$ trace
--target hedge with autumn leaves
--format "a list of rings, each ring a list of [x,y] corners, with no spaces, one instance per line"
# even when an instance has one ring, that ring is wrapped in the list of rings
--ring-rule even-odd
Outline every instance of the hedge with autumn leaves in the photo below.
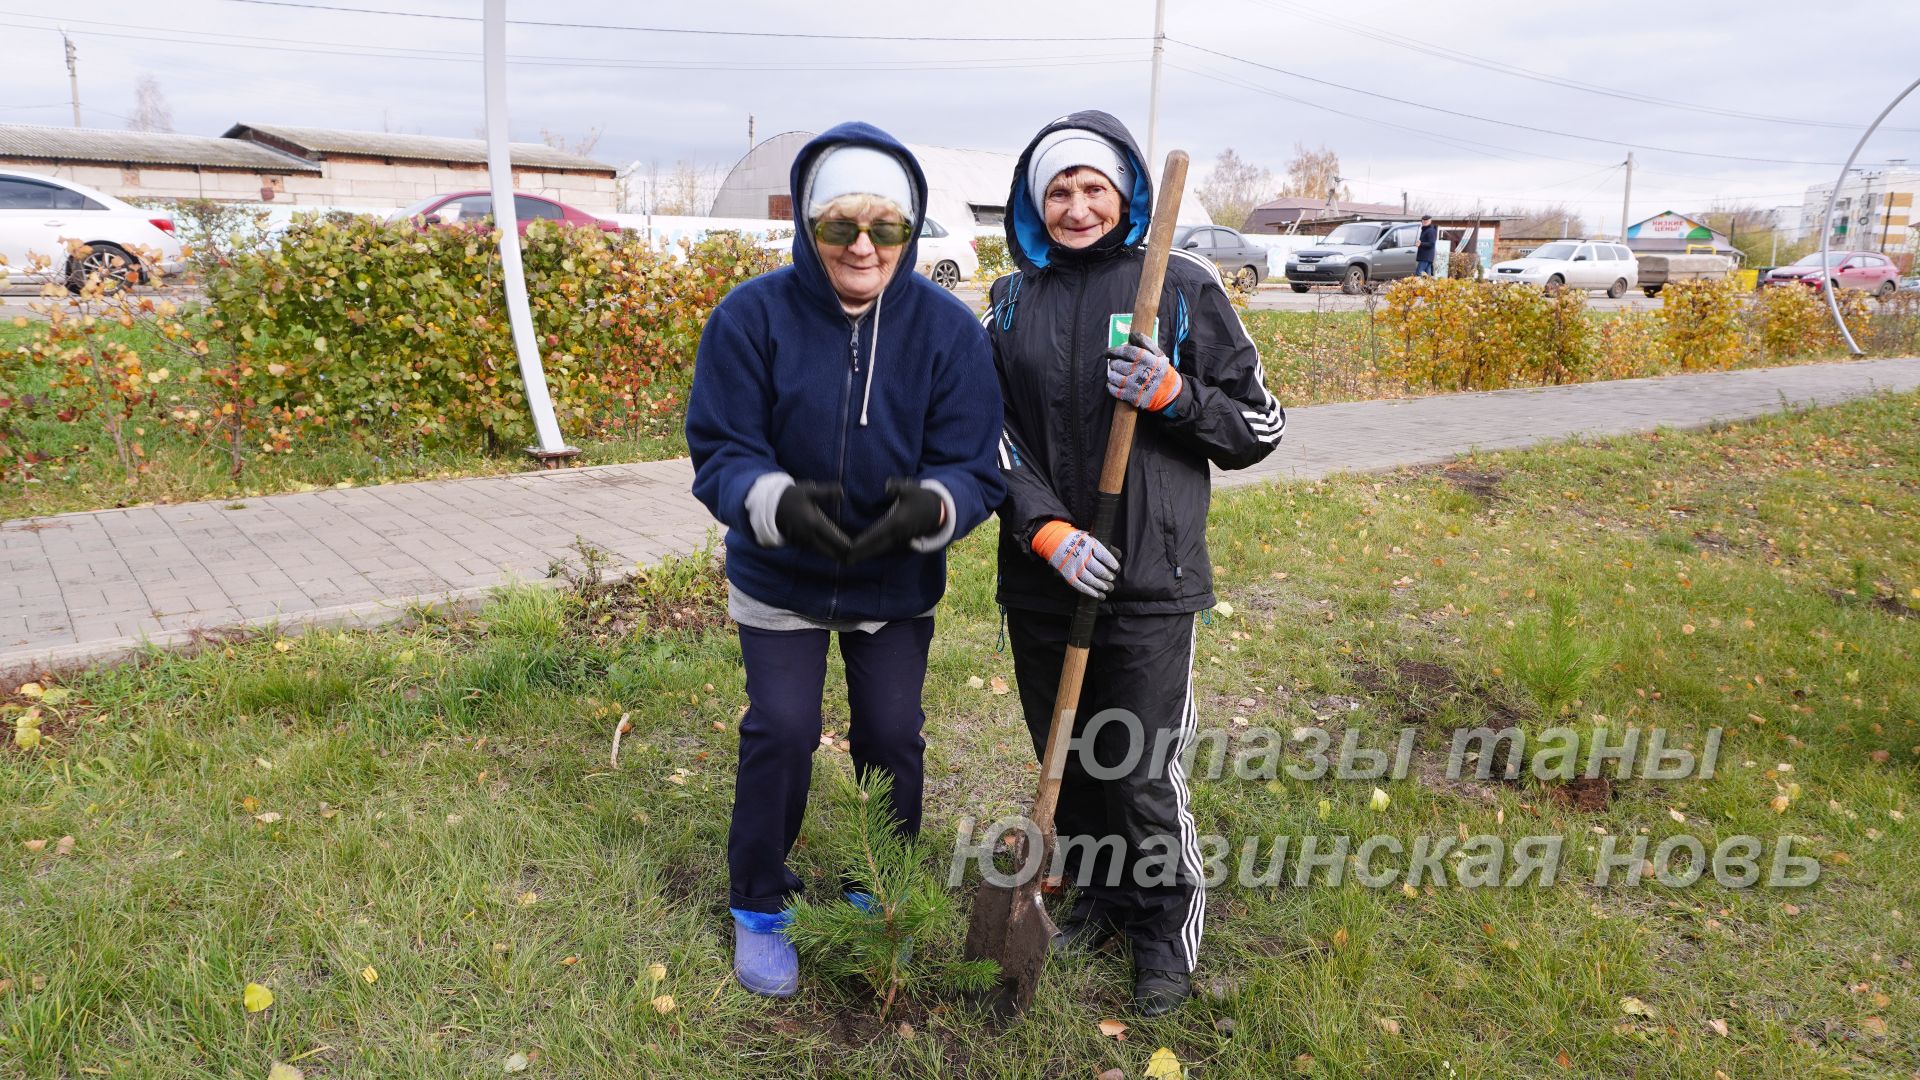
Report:
[[[1770,288],[1750,295],[1729,281],[1679,283],[1666,287],[1660,309],[1611,313],[1600,319],[1590,318],[1585,294],[1571,289],[1552,294],[1523,285],[1450,278],[1414,278],[1391,284],[1377,315],[1380,373],[1412,389],[1479,390],[1649,376],[1679,371],[1704,371],[1841,354],[1843,346],[1822,297],[1802,288]],[[1859,290],[1843,290],[1837,300],[1861,347],[1881,354],[1909,354],[1920,347],[1920,304],[1912,292],[1875,304]]]
[[[469,229],[426,229],[342,216],[301,220],[282,234],[195,253],[194,274],[205,291],[201,304],[176,303],[165,281],[155,289],[125,290],[98,278],[74,294],[54,284],[35,305],[42,320],[18,320],[27,344],[0,352],[0,471],[12,479],[32,479],[106,441],[130,480],[147,472],[147,442],[158,427],[202,438],[226,459],[235,478],[256,455],[296,452],[324,433],[330,445],[457,446],[478,450],[517,449],[533,439],[503,297],[499,257],[492,234]],[[688,251],[654,252],[639,237],[533,222],[525,235],[524,258],[530,306],[558,419],[569,438],[584,442],[631,433],[680,407],[702,325],[732,286],[779,264],[781,257],[736,234],[717,234]]]
[[[467,229],[416,229],[366,220],[298,225],[270,249],[236,259],[207,283],[209,331],[234,341],[249,365],[248,386],[258,405],[316,427],[371,424],[404,438],[480,440],[490,447],[519,446],[533,436],[504,305],[499,256],[491,234]],[[529,304],[561,429],[580,438],[611,434],[643,417],[674,409],[684,389],[701,329],[714,306],[735,284],[778,265],[778,257],[737,234],[718,234],[681,258],[652,250],[636,236],[562,227],[536,220],[525,234],[524,259]]]

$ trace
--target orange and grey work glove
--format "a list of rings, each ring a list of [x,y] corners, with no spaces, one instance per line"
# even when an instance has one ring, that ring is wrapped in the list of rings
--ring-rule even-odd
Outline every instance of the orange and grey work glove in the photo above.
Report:
[[[1103,354],[1108,364],[1108,392],[1119,400],[1148,412],[1160,412],[1179,398],[1183,378],[1151,340],[1139,334],[1132,334],[1129,344],[1110,348]]]
[[[1082,593],[1097,598],[1104,597],[1113,587],[1119,567],[1118,561],[1109,550],[1089,533],[1063,521],[1053,520],[1042,526],[1036,533],[1031,543],[1032,549],[1052,566],[1069,586]]]

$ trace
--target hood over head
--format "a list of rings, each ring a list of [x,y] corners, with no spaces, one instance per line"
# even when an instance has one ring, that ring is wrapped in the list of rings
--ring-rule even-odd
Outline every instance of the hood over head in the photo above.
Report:
[[[897,160],[904,170],[912,204],[906,207],[912,227],[908,243],[901,249],[900,262],[882,295],[883,299],[910,285],[916,261],[917,242],[926,217],[927,185],[921,166],[905,146],[887,132],[865,122],[849,121],[835,126],[806,143],[791,167],[789,182],[796,231],[792,250],[795,270],[807,291],[838,312],[841,304],[818,254],[810,227],[814,183],[832,151],[845,147],[860,147],[887,154]],[[872,170],[870,159],[863,168],[859,159],[865,155],[834,155],[827,181],[837,186],[849,175],[865,173],[884,182],[885,172]],[[892,192],[880,191],[872,194],[893,198]]]
[[[1114,249],[1138,244],[1146,236],[1153,204],[1152,183],[1142,154],[1126,126],[1111,114],[1098,110],[1087,110],[1063,116],[1042,127],[1022,153],[1015,168],[1006,206],[1005,229],[1009,252],[1022,269],[1043,268],[1058,259],[1071,260],[1103,255]],[[1109,144],[1131,177],[1110,177],[1118,186],[1131,180],[1130,188],[1121,188],[1126,199],[1117,226],[1091,247],[1077,250],[1056,245],[1048,234],[1039,204],[1044,192],[1033,191],[1035,184],[1044,186],[1059,169],[1041,178],[1029,179],[1049,152],[1070,140],[1055,135],[1070,128],[1090,132]]]

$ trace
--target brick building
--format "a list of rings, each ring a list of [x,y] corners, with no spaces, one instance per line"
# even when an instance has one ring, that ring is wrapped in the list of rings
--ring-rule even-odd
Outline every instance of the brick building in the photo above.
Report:
[[[0,123],[0,167],[70,179],[124,199],[204,199],[277,205],[376,209],[401,207],[437,194],[488,187],[484,140],[237,123],[221,137]],[[516,143],[511,147],[516,190],[557,198],[589,212],[605,213],[617,208],[614,167],[545,145]]]

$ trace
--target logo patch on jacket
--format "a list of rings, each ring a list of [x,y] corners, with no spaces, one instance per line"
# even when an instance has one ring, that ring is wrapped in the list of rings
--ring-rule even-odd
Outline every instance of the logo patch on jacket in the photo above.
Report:
[[[1109,348],[1124,346],[1129,343],[1133,315],[1129,313],[1116,313],[1110,316],[1109,329]],[[1158,319],[1156,318],[1152,335],[1153,340],[1158,341]]]

